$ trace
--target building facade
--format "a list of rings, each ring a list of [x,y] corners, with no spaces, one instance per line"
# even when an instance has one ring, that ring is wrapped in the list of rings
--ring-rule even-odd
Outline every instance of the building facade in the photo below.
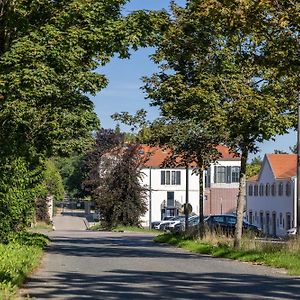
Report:
[[[266,235],[271,236],[285,236],[287,230],[296,225],[296,170],[297,156],[294,154],[267,154],[264,158],[259,175],[251,178],[247,180],[246,212],[249,223],[256,225],[261,228]]]
[[[172,168],[166,168],[162,167],[163,163],[168,156],[168,151],[158,148],[151,148],[143,145],[143,152],[149,154],[149,158],[144,165],[143,170],[143,184],[148,190],[148,210],[142,220],[144,226],[148,226],[153,221],[158,221],[162,219],[166,216],[176,216],[182,212],[182,207],[186,200],[186,190],[188,190],[188,201],[191,205],[193,214],[199,214],[199,176],[193,172],[193,168],[182,168],[178,167]],[[236,207],[239,181],[240,163],[240,158],[230,153],[228,148],[224,146],[218,146],[218,150],[221,154],[221,158],[217,162],[212,164],[204,174],[205,195],[204,196],[204,214],[207,215],[219,213],[230,213],[235,211]]]

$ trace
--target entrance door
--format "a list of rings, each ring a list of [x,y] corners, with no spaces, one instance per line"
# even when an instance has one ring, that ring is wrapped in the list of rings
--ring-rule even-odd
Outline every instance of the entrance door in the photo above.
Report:
[[[273,213],[272,216],[272,230],[273,236],[276,236],[277,235],[276,230],[276,213]]]

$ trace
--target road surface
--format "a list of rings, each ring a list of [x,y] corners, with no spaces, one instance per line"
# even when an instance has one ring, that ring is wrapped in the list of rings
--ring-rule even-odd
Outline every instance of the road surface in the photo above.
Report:
[[[36,299],[134,299],[255,299],[300,299],[300,278],[287,276],[284,271],[225,259],[218,259],[203,255],[192,254],[180,249],[156,244],[152,242],[153,236],[145,234],[130,233],[92,232],[87,231],[82,218],[73,216],[59,216],[55,218],[56,230],[50,234],[52,242],[44,258],[41,266],[32,276],[22,291],[22,295],[28,295]]]

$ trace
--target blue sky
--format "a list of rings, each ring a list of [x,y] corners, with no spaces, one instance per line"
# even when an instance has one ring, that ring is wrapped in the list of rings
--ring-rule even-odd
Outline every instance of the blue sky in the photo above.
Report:
[[[113,113],[126,111],[133,114],[139,109],[143,108],[148,111],[148,115],[149,119],[153,119],[159,115],[158,109],[149,106],[149,100],[143,98],[145,97],[140,88],[142,85],[141,76],[148,76],[157,71],[156,65],[149,59],[149,55],[153,53],[154,49],[149,48],[147,49],[141,49],[132,53],[130,60],[122,60],[115,58],[107,65],[98,71],[106,75],[109,81],[108,87],[92,98],[95,105],[95,110],[100,119],[102,127],[107,128],[113,128],[117,125],[110,117]],[[275,151],[273,149],[288,151],[290,146],[296,144],[296,133],[292,132],[287,135],[276,137],[276,141],[265,142],[259,145],[261,152],[256,155],[262,156],[266,153]],[[164,8],[168,10],[169,4],[169,0],[133,0],[124,7],[124,13],[128,13],[135,10],[141,9],[156,10]],[[180,5],[185,5],[185,0],[174,1]],[[127,127],[121,126],[124,131]]]

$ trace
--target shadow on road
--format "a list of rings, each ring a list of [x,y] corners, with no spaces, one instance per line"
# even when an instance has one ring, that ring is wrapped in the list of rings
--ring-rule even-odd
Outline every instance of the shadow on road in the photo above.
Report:
[[[198,257],[197,255],[186,252],[179,253],[168,251],[163,251],[171,248],[160,246],[153,242],[153,236],[131,236],[133,235],[128,236],[124,233],[121,237],[119,233],[117,237],[102,237],[98,239],[93,238],[93,232],[91,238],[81,238],[59,237],[50,238],[53,243],[47,250],[48,253],[53,254],[59,254],[67,256],[90,257],[102,258],[107,257],[124,257],[122,258],[131,257],[166,257],[187,258]]]
[[[166,272],[150,272],[123,270],[113,270],[103,276],[85,275],[77,273],[61,273],[54,278],[56,288],[54,287],[45,294],[32,293],[30,296],[39,299],[124,299],[256,299],[299,299],[300,295],[299,286],[299,280],[288,278],[285,279],[267,278],[263,276],[256,276],[231,274],[230,277],[225,273],[197,273],[193,275],[179,272],[172,273]],[[36,278],[34,284],[36,288],[44,286],[45,282]]]

